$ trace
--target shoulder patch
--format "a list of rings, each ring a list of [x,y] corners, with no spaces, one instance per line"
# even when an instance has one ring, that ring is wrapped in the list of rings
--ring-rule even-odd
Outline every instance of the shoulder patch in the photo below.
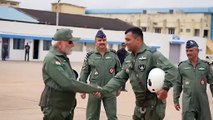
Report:
[[[118,53],[113,49],[110,49],[110,52],[112,52],[116,54]]]
[[[152,53],[156,52],[158,50],[155,48],[148,48],[147,50],[151,52]]]

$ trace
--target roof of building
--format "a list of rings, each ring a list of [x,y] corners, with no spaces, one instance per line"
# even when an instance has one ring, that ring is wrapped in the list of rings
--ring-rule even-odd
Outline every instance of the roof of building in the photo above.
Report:
[[[7,1],[2,1],[4,2],[17,3],[21,3],[19,1],[9,0],[5,0]]]
[[[208,7],[204,8],[200,7],[198,8],[147,8],[131,9],[88,9],[86,10],[86,14],[139,14],[144,13],[145,10],[147,14],[148,13],[155,13],[153,12],[160,13],[169,13],[172,11],[170,10],[177,11],[182,11],[184,13],[202,13],[213,14],[213,7]]]
[[[107,30],[114,30],[123,31],[133,26],[125,22],[118,19],[107,18],[95,17],[83,15],[70,14],[64,13],[60,13],[59,16],[59,24],[57,25],[64,26],[68,26],[86,28],[91,28],[98,29],[103,28]],[[54,12],[38,10],[27,9],[21,8],[16,8],[16,9],[25,13],[37,19],[42,24],[56,25],[56,13]]]
[[[3,20],[18,21],[25,22],[34,23],[38,23],[40,22],[35,19],[21,12],[16,10],[15,8],[3,6],[0,6],[0,19]]]

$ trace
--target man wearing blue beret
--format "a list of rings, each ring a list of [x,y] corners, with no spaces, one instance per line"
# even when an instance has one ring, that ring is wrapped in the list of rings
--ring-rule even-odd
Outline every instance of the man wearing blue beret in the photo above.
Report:
[[[87,83],[87,79],[89,76],[89,83],[95,85],[101,86],[101,87],[107,84],[110,79],[118,72],[121,70],[121,65],[118,57],[115,50],[109,49],[107,47],[107,39],[105,33],[101,30],[99,30],[96,35],[95,38],[96,49],[95,50],[88,53],[87,54],[86,58],[85,58],[83,66],[81,70],[80,78],[79,80],[84,82]],[[95,96],[91,94],[89,94],[88,103],[87,102],[86,120],[99,120],[100,118],[101,102],[103,102],[103,105],[105,109],[108,120],[117,120],[116,96],[121,92],[111,92],[113,93],[104,94],[102,98],[98,98]],[[84,99],[86,96],[85,92],[80,95]]]
[[[186,54],[188,58],[188,60],[181,62],[180,63],[178,67],[179,72],[178,73],[178,78],[177,82],[174,87],[173,98],[174,96],[174,103],[175,109],[179,111],[181,108],[179,104],[179,100],[181,92],[183,91],[182,100],[182,120],[212,120],[211,115],[208,98],[206,91],[207,84],[210,84],[210,89],[213,96],[213,71],[207,61],[201,60],[198,56],[199,51],[199,47],[197,43],[193,40],[188,40],[186,44]]]

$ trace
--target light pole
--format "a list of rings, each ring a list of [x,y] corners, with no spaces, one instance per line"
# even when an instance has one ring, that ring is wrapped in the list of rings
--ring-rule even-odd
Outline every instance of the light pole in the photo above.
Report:
[[[56,8],[56,26],[58,26],[59,22],[59,4],[61,0],[58,0]]]

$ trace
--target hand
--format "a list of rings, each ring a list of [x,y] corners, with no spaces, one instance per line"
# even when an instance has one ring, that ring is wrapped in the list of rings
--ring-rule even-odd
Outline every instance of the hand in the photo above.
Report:
[[[180,107],[179,103],[175,103],[174,106],[177,111],[180,111],[181,107]]]
[[[99,98],[103,97],[102,96],[100,92],[96,92],[94,93],[93,94],[93,95]]]
[[[116,96],[119,96],[121,92],[119,89],[117,92],[116,90]]]
[[[163,89],[160,90],[156,93],[159,100],[165,100],[167,97],[168,91],[167,91]]]
[[[81,93],[81,95],[80,95],[82,99],[85,99],[86,97],[86,93]]]

